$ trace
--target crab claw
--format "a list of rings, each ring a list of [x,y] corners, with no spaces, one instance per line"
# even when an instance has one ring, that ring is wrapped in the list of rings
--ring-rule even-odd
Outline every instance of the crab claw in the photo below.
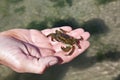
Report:
[[[66,54],[67,57],[68,55],[72,55],[72,53],[74,52],[75,49],[75,46],[72,46],[72,47],[68,46],[66,48],[65,47],[61,47],[62,50],[66,52],[69,52],[68,54]],[[71,50],[71,51],[70,50]],[[69,51],[70,51],[70,52]]]
[[[66,52],[70,51],[71,47],[69,46],[65,46],[67,47],[61,47],[62,50]]]

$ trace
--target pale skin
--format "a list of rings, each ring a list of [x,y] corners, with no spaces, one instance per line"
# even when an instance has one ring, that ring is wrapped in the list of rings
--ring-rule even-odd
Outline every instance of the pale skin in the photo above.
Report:
[[[45,29],[40,31],[32,29],[28,30],[29,29],[13,29],[6,31],[1,32],[0,35],[0,43],[1,41],[0,48],[0,63],[6,66],[7,66],[13,70],[17,72],[24,73],[31,73],[42,74],[46,69],[47,68],[56,64],[63,64],[69,62],[85,51],[90,45],[88,39],[90,36],[91,35],[87,32],[86,32],[81,28],[76,29],[72,30],[72,28],[68,26],[64,26],[62,27],[49,29]],[[45,36],[51,33],[55,32],[55,30],[59,30],[60,28],[68,32],[67,34],[76,38],[80,38],[80,36],[82,36],[84,40],[80,42],[81,49],[80,49],[76,46],[75,45],[75,50],[72,55],[68,56],[64,55],[66,54],[68,54],[60,49],[60,48],[63,44],[59,42],[55,41],[56,42],[51,41],[51,39]]]

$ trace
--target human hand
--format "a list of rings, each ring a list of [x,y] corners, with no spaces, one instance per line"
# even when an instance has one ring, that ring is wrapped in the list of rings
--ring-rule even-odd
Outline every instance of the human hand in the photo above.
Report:
[[[22,29],[14,29],[6,31],[0,33],[0,43],[1,41],[0,48],[0,63],[9,67],[15,71],[18,72],[22,73],[26,72],[31,73],[35,73],[39,74],[43,73],[46,68],[51,66],[57,63],[58,63],[58,59],[57,58],[53,56],[54,52],[53,48],[52,50],[52,46],[49,42],[47,37],[43,35],[40,31],[31,29],[32,30]]]
[[[69,56],[65,56],[65,52],[61,50],[60,49],[61,44],[57,42],[55,43],[50,40],[50,38],[47,38],[46,35],[50,33],[53,33],[56,29],[60,29],[61,28],[46,29],[41,31],[30,29],[32,30],[20,29],[14,29],[2,32],[0,35],[0,40],[2,43],[0,45],[0,50],[1,48],[0,55],[0,63],[1,63],[9,67],[18,72],[22,72],[37,73],[43,73],[47,66],[48,67],[49,67],[59,62],[58,59],[58,57],[63,61],[59,64],[62,64],[68,62],[69,62],[84,51],[89,47],[89,42],[87,40],[89,37],[90,36],[88,32],[84,32],[84,31],[85,30],[81,29],[72,30],[71,27],[60,27],[64,30],[69,31],[69,33],[68,34],[75,37],[75,38],[79,38],[80,36],[81,35],[84,39],[84,41],[80,42],[81,49],[76,48],[73,54]],[[58,45],[60,46],[55,46]]]

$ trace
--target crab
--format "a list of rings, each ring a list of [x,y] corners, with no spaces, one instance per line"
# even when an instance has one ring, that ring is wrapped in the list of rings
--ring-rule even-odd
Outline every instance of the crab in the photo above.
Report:
[[[66,55],[70,55],[74,52],[75,48],[75,45],[79,46],[77,47],[81,49],[81,46],[79,44],[82,39],[83,41],[83,37],[81,35],[79,39],[77,39],[67,34],[66,33],[68,32],[62,29],[58,30],[56,30],[55,33],[51,33],[47,35],[47,37],[51,37],[51,40],[54,41],[55,40],[59,42],[63,43],[67,45],[66,47],[61,46],[61,49],[65,52],[70,52]]]

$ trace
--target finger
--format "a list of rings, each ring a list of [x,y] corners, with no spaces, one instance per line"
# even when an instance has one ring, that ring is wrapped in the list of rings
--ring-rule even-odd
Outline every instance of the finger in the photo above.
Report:
[[[52,47],[51,44],[50,44],[48,39],[46,39],[48,38],[44,36],[41,32],[37,30],[31,29],[30,32],[31,39],[34,44],[39,47],[47,48],[51,48]]]
[[[84,32],[84,31],[81,27],[80,29],[76,29],[72,31],[69,33],[68,34],[78,39],[82,37],[85,41],[86,40],[90,37],[90,33],[88,32]]]
[[[57,30],[62,29],[69,32],[70,31],[73,29],[69,26],[63,26],[61,27],[55,28],[42,30],[41,32],[45,35],[47,35],[51,33],[53,33]]]
[[[81,37],[85,40],[86,40],[90,37],[90,33],[88,32],[83,32],[85,33],[81,34]]]
[[[58,63],[58,59],[56,57],[53,57],[53,56],[43,57],[38,60],[38,59],[29,60],[26,64],[23,65],[24,66],[24,70],[25,72],[29,72],[30,73],[42,74],[45,71],[46,68],[50,67],[50,66],[52,66]],[[26,64],[27,64],[27,65]]]
[[[84,33],[84,29],[80,28],[76,29],[72,31],[69,33],[68,34],[78,39],[79,37],[80,39],[80,35]]]
[[[78,51],[74,56],[77,56],[85,51],[90,45],[89,41],[81,41],[79,45],[81,46],[81,49],[78,48],[77,52]],[[78,53],[78,54],[77,55],[77,53]]]
[[[54,54],[56,52],[52,49],[42,48],[40,48],[40,52],[42,57],[44,57],[49,56]]]

